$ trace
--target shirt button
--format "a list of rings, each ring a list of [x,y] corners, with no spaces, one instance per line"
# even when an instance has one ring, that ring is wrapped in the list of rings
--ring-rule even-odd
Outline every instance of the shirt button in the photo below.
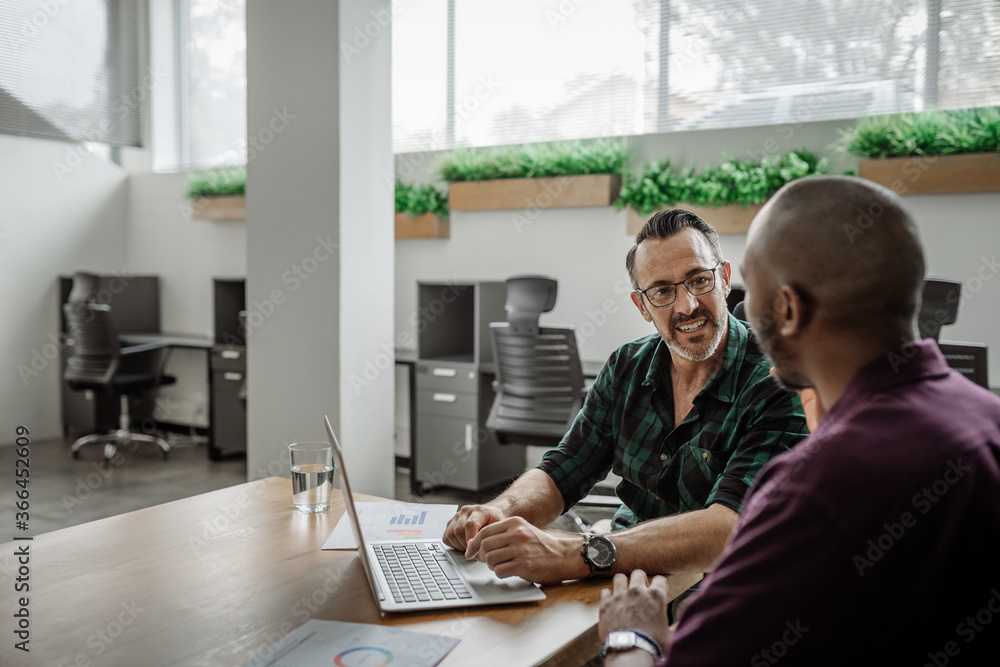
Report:
[[[661,454],[660,457],[661,461],[666,461],[668,458],[669,457],[665,454]]]
[[[709,456],[708,452],[703,452],[703,459],[707,459]]]
[[[658,501],[662,500],[661,499],[659,495],[656,495],[655,498]]]

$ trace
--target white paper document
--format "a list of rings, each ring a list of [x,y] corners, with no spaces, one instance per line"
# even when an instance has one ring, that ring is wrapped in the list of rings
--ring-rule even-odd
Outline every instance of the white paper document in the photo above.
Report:
[[[327,667],[334,665],[340,667],[368,667],[386,665],[390,662],[417,667],[434,667],[460,642],[457,638],[406,631],[391,627],[367,624],[327,621],[312,619],[245,664],[245,667]]]
[[[428,504],[397,502],[356,502],[362,533],[367,541],[398,541],[412,539],[441,539],[448,521],[457,511],[457,504]],[[350,525],[349,517],[345,512],[322,548],[327,549],[353,549],[357,547]]]

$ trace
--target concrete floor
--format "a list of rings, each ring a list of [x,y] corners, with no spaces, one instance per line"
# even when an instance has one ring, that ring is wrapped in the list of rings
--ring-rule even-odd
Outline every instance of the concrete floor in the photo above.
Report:
[[[206,445],[178,439],[169,458],[163,459],[156,446],[141,443],[120,452],[117,465],[109,469],[104,466],[102,446],[90,445],[83,448],[79,459],[73,459],[70,453],[71,439],[58,439],[35,442],[30,444],[29,529],[23,535],[36,535],[246,482],[246,461],[239,459],[215,462],[208,459]],[[475,493],[451,489],[441,489],[418,497],[410,494],[408,472],[397,468],[395,498],[411,502],[464,504],[478,501]],[[11,531],[15,524],[15,485],[5,483],[0,491],[0,527]],[[0,474],[9,479],[13,477],[16,454],[14,446],[0,447]],[[550,527],[566,530],[579,530],[568,518],[562,517]],[[591,511],[582,511],[587,518]],[[598,509],[596,519],[603,512]]]

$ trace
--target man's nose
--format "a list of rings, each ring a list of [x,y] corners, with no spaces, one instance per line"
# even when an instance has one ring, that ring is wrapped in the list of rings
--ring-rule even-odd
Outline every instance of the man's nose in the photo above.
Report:
[[[683,285],[678,286],[678,294],[674,306],[675,312],[686,315],[691,313],[700,306],[697,298],[690,293]]]

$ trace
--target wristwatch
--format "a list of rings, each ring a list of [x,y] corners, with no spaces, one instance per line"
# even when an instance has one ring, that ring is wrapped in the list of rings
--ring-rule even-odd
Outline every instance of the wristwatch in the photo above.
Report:
[[[616,560],[617,552],[614,544],[607,536],[596,534],[585,534],[581,554],[590,569],[591,575],[598,574],[608,574]]]
[[[601,657],[605,658],[608,653],[614,653],[637,649],[643,650],[653,656],[654,660],[662,658],[662,650],[655,640],[641,633],[629,630],[630,631],[614,631],[609,633],[602,646]]]

